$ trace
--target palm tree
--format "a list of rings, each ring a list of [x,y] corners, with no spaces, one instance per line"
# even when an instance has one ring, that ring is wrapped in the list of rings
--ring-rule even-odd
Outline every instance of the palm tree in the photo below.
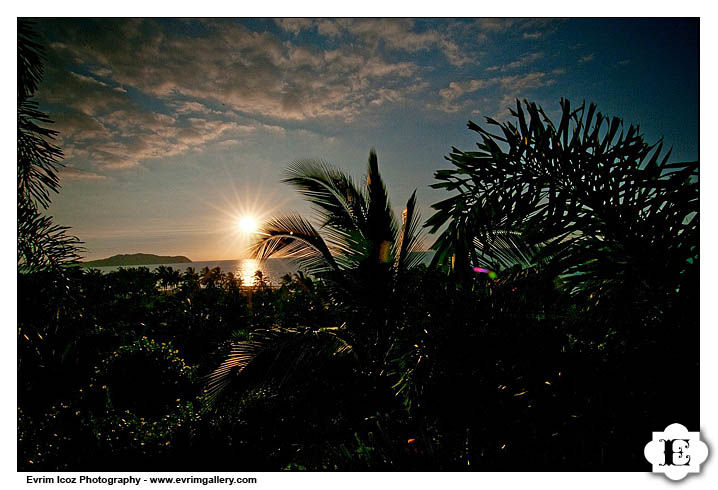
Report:
[[[182,277],[181,272],[170,267],[164,265],[160,265],[155,269],[154,273],[160,286],[166,291],[171,288],[177,285],[181,280]]]
[[[225,289],[229,292],[237,292],[241,289],[242,283],[241,276],[236,276],[231,272],[227,272],[223,277],[223,285]]]
[[[365,187],[357,187],[350,176],[321,161],[305,160],[297,161],[288,168],[285,182],[296,188],[312,205],[319,219],[321,234],[310,221],[296,214],[275,217],[264,225],[254,249],[255,257],[262,260],[280,253],[296,259],[303,270],[317,276],[323,276],[354,293],[357,285],[369,286],[375,290],[377,285],[388,284],[394,287],[400,272],[417,264],[418,258],[410,254],[418,242],[419,219],[415,211],[416,201],[415,191],[405,206],[401,227],[392,212],[387,192],[379,171],[376,153],[372,150],[369,156],[369,163]]]
[[[204,267],[200,272],[201,277],[199,282],[206,287],[212,289],[216,288],[220,283],[221,285],[223,275],[219,267],[215,267],[211,269],[208,267]]]
[[[32,99],[43,74],[43,47],[37,41],[29,22],[18,20],[18,74],[17,113],[18,128],[17,141],[17,177],[18,191],[17,204],[18,240],[18,267],[21,272],[48,270],[60,271],[62,266],[77,263],[81,249],[79,240],[67,233],[68,228],[54,223],[52,217],[42,214],[40,209],[47,209],[51,203],[50,194],[59,191],[60,186],[57,171],[61,165],[62,151],[51,142],[58,132],[42,126],[52,122],[46,115],[38,109],[38,104]]]
[[[480,134],[479,151],[464,152],[454,148],[448,158],[454,168],[436,171],[434,188],[442,188],[456,194],[432,206],[437,211],[426,223],[432,233],[447,225],[432,247],[436,252],[434,263],[461,276],[468,274],[472,266],[499,261],[502,254],[528,251],[519,262],[527,266],[545,263],[560,280],[574,301],[587,305],[635,300],[655,310],[646,319],[653,318],[682,288],[695,289],[698,259],[698,201],[697,162],[668,163],[670,152],[662,156],[662,141],[652,146],[645,143],[637,128],[631,125],[624,133],[622,120],[601,115],[593,104],[572,110],[567,100],[561,100],[561,121],[556,126],[536,104],[517,101],[516,110],[510,111],[517,123],[500,123],[488,117],[486,123],[499,129],[495,134],[469,121],[469,128]]]
[[[185,272],[181,275],[182,289],[183,291],[190,292],[199,289],[199,285],[200,277],[195,268],[191,267],[187,267]]]
[[[561,100],[561,119],[555,125],[539,106],[525,101],[512,110],[513,122],[500,123],[490,118],[486,121],[496,132],[468,123],[481,137],[477,151],[464,152],[454,148],[449,157],[453,168],[436,171],[436,187],[454,194],[433,206],[436,212],[426,223],[433,233],[445,227],[433,246],[436,251],[435,264],[459,276],[468,275],[482,254],[495,257],[503,249],[493,246],[502,232],[511,231],[525,244],[538,250],[528,265],[538,265],[543,275],[541,282],[555,290],[539,289],[539,304],[564,336],[569,351],[580,355],[575,367],[613,379],[614,386],[630,386],[630,393],[605,393],[603,413],[623,413],[627,425],[655,423],[667,414],[679,414],[687,420],[697,420],[698,386],[690,380],[698,379],[699,315],[699,215],[698,162],[669,163],[670,152],[662,153],[662,141],[648,146],[634,125],[624,130],[622,120],[601,115],[594,104],[571,109],[569,101]],[[623,407],[657,406],[652,418],[632,419]],[[519,304],[511,316],[528,318],[535,311]],[[668,359],[691,359],[678,374]]]
[[[268,353],[275,353],[268,365],[292,365],[294,361],[283,358],[296,350],[282,347],[282,338],[292,346],[299,342],[313,343],[323,338],[319,352],[329,355],[350,351],[361,357],[378,372],[392,336],[392,317],[389,307],[400,292],[402,274],[420,260],[412,253],[419,241],[419,217],[416,211],[415,191],[408,200],[399,225],[392,211],[384,183],[379,172],[376,154],[373,149],[370,153],[366,184],[359,188],[349,175],[324,162],[311,160],[299,160],[289,167],[284,182],[294,186],[312,205],[319,220],[319,228],[297,213],[276,217],[265,223],[253,251],[255,258],[263,260],[278,254],[294,258],[305,271],[332,284],[338,301],[348,306],[353,314],[342,327],[301,332],[285,330],[280,327],[266,331],[257,332],[250,342],[238,343],[223,365],[210,376],[208,390],[212,401],[229,382],[228,376],[240,374],[259,358],[266,359]],[[316,346],[306,346],[309,352],[316,350]]]

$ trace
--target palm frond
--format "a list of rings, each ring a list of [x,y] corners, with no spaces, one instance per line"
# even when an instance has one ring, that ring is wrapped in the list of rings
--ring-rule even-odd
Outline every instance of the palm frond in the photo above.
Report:
[[[45,113],[39,111],[37,102],[31,100],[44,73],[43,62],[44,54],[42,45],[36,42],[37,36],[31,29],[32,24],[26,21],[18,21],[18,79],[17,120],[18,124],[17,143],[18,171],[18,198],[34,202],[45,208],[50,206],[50,192],[58,192],[60,187],[57,172],[58,167],[62,167],[62,151],[51,142],[58,132],[42,126],[52,122]]]
[[[37,89],[38,85],[44,74],[44,69],[43,62],[45,57],[43,46],[37,41],[38,37],[33,30],[33,23],[25,20],[18,20],[17,26],[18,44],[17,42],[18,58],[17,72],[18,76],[18,101],[31,96]]]
[[[297,215],[275,218],[267,224],[253,251],[255,257],[262,259],[281,252],[298,260],[301,266],[311,273],[342,272],[355,271],[354,278],[366,278],[377,274],[390,273],[393,265],[403,268],[412,266],[419,258],[410,255],[418,240],[418,226],[414,211],[416,204],[415,194],[408,204],[409,217],[406,227],[400,236],[384,183],[379,172],[376,153],[371,150],[365,188],[360,191],[348,175],[324,162],[315,160],[299,160],[290,165],[284,182],[294,186],[313,206],[318,215],[320,225],[316,228],[307,220]],[[401,256],[397,262],[397,256],[401,251]]]
[[[313,160],[297,160],[290,165],[286,172],[288,176],[282,181],[295,187],[315,208],[319,213],[322,227],[328,227],[340,229],[345,231],[356,230],[363,230],[366,217],[366,204],[364,195],[359,191],[350,176],[323,161]]]
[[[474,239],[477,260],[474,266],[481,266],[498,272],[502,270],[518,267],[522,269],[526,269],[537,265],[544,257],[540,257],[541,246],[525,241],[519,232],[508,230],[496,230],[487,240]]]
[[[77,238],[67,233],[68,228],[54,224],[52,217],[40,215],[39,208],[47,209],[51,202],[51,193],[59,193],[60,186],[57,171],[62,165],[62,151],[52,143],[58,133],[44,126],[53,122],[40,110],[37,103],[32,98],[44,73],[43,62],[44,56],[43,47],[36,41],[38,36],[33,32],[30,21],[18,21],[18,38],[17,137],[17,207],[18,269],[22,272],[45,270],[61,271],[62,266],[76,264],[79,259],[79,253],[83,251]]]
[[[259,234],[260,237],[252,249],[252,255],[259,260],[263,260],[280,253],[284,256],[294,259],[310,272],[321,272],[332,271],[337,272],[341,270],[324,240],[309,221],[296,214],[292,214],[273,218],[264,224]]]
[[[402,214],[402,226],[399,235],[395,256],[394,271],[396,282],[401,272],[416,265],[422,259],[419,255],[411,255],[421,238],[420,231],[420,217],[416,209],[416,189],[410,197]]]
[[[481,135],[477,151],[463,152],[454,148],[448,158],[454,168],[436,172],[434,188],[442,188],[455,194],[433,206],[435,213],[426,223],[433,233],[449,223],[432,247],[437,251],[436,260],[448,269],[452,260],[463,267],[482,256],[495,238],[495,230],[515,230],[530,247],[541,245],[543,257],[551,256],[558,275],[570,274],[588,284],[604,281],[603,273],[610,270],[614,277],[638,275],[646,281],[646,290],[663,291],[674,289],[682,271],[698,258],[698,162],[675,164],[668,163],[670,151],[664,154],[661,140],[655,145],[647,145],[636,126],[625,127],[620,119],[607,117],[596,111],[594,103],[573,109],[567,100],[561,100],[561,120],[555,126],[537,104],[517,101],[516,109],[511,111],[514,122],[499,123],[488,117],[486,129],[469,121],[469,128]],[[588,259],[601,259],[601,268],[583,266]],[[659,260],[670,279],[655,273],[655,265]],[[494,257],[498,264],[506,260],[524,260],[519,257]],[[516,252],[523,248],[508,245]]]
[[[252,333],[250,340],[233,343],[231,351],[220,367],[208,376],[206,392],[207,408],[215,407],[229,387],[236,383],[238,389],[228,391],[239,395],[253,389],[259,389],[270,386],[280,391],[284,386],[293,386],[299,378],[313,379],[314,375],[334,360],[354,356],[352,346],[342,338],[341,328],[305,329],[288,329],[276,327],[266,330],[258,330]]]
[[[370,262],[387,262],[388,258],[386,246],[394,243],[397,236],[397,226],[385,186],[378,169],[378,160],[375,152],[372,148],[369,157],[369,163],[366,182],[367,208],[366,226],[364,231],[364,235],[371,246],[370,255]]]
[[[60,271],[62,267],[77,264],[80,258],[79,253],[83,250],[81,246],[82,242],[76,237],[68,234],[69,228],[54,224],[52,217],[41,215],[34,206],[28,203],[21,203],[18,207],[18,271],[28,273],[44,270]]]

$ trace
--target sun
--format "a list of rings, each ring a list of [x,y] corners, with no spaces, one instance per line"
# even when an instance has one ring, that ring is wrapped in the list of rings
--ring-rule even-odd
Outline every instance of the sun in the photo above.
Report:
[[[255,217],[251,216],[244,216],[238,219],[237,224],[238,229],[241,233],[249,235],[254,234],[258,232],[259,225],[259,221]]]

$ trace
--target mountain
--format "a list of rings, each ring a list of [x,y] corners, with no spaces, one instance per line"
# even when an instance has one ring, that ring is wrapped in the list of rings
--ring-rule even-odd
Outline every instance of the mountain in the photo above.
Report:
[[[149,265],[162,264],[187,263],[193,262],[185,256],[162,256],[151,254],[137,253],[135,254],[120,254],[108,258],[84,262],[80,265],[84,267],[121,266]]]

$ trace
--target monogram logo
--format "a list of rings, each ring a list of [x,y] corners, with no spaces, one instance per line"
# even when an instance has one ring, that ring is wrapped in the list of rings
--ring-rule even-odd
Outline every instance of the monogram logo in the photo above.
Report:
[[[681,480],[689,473],[699,473],[701,464],[706,460],[708,453],[708,446],[701,441],[699,432],[688,432],[684,426],[678,423],[669,425],[663,432],[653,432],[653,439],[644,447],[644,454],[646,458],[653,466],[652,471],[663,473],[672,480]]]

